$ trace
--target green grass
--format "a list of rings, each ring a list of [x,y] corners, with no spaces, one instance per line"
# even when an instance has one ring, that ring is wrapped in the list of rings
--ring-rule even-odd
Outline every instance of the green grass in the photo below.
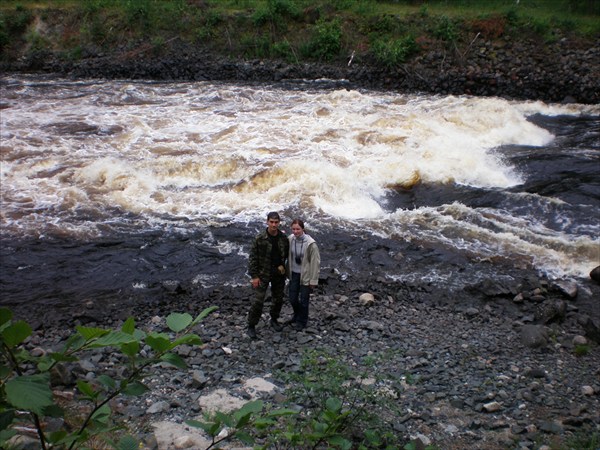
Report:
[[[304,10],[308,8],[325,8],[346,14],[359,14],[365,16],[398,15],[402,16],[418,13],[437,16],[446,16],[450,18],[474,19],[493,14],[505,14],[511,12],[535,22],[544,22],[558,24],[565,22],[583,34],[600,31],[600,8],[595,0],[520,0],[517,4],[516,0],[435,0],[425,1],[420,5],[413,1],[339,0],[204,0],[209,8],[227,15],[259,12],[271,8]],[[184,0],[87,0],[83,1],[73,0],[3,0],[0,5],[0,10],[12,10],[19,5],[31,9],[64,8],[72,9],[83,8],[90,10],[112,8],[124,10],[134,20],[151,9],[165,13],[180,15],[189,15],[193,5]]]
[[[529,21],[553,23],[570,22],[575,29],[584,34],[600,33],[600,7],[596,0],[520,0],[518,3],[514,0],[435,0],[423,1],[421,5],[414,1],[338,0],[297,0],[293,2],[302,9],[321,6],[327,4],[341,12],[360,14],[368,16],[395,15],[405,16],[409,14],[422,13],[437,16],[446,16],[450,18],[475,19],[495,14],[515,13]],[[237,13],[264,8],[269,0],[211,0],[208,4],[227,13]]]

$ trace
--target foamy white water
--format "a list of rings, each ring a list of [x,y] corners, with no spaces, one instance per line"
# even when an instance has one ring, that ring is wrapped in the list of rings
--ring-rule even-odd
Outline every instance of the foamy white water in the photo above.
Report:
[[[524,177],[496,148],[511,144],[540,147],[550,143],[554,136],[526,119],[533,114],[559,115],[600,114],[599,107],[578,105],[548,105],[538,102],[512,102],[496,98],[437,97],[351,91],[292,90],[206,83],[66,82],[30,83],[4,79],[1,118],[2,229],[5,234],[42,236],[52,234],[94,237],[103,233],[102,224],[124,221],[143,227],[181,227],[241,223],[261,219],[267,210],[300,210],[316,229],[321,225],[373,228],[373,232],[403,239],[425,239],[459,249],[477,258],[520,258],[559,275],[585,275],[594,265],[599,242],[588,235],[574,235],[534,225],[535,217],[512,217],[504,210],[476,210],[455,202],[435,208],[390,209],[385,200],[390,191],[421,185],[459,185],[504,190],[523,183]]]

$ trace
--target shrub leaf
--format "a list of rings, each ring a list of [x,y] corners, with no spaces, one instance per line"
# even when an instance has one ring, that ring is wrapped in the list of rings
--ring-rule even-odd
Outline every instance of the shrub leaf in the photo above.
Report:
[[[31,411],[39,415],[43,415],[44,408],[53,405],[52,393],[48,385],[48,377],[40,375],[32,375],[28,376],[18,376],[6,382],[5,387],[6,397],[9,403],[16,408]]]
[[[166,320],[167,325],[171,330],[175,332],[179,332],[185,329],[191,324],[193,319],[191,315],[187,313],[171,313]]]

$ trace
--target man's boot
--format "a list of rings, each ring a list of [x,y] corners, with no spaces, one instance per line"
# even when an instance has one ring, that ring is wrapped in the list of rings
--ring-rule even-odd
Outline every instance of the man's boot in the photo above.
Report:
[[[249,325],[247,329],[247,335],[252,339],[257,339],[257,334],[254,325]]]
[[[281,332],[283,328],[282,327],[278,322],[277,319],[271,319],[270,324],[273,329],[278,332]]]

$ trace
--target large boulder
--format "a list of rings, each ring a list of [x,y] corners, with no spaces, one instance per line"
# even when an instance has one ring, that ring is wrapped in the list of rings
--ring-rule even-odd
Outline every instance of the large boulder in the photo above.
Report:
[[[545,347],[548,342],[548,334],[546,328],[541,325],[537,325],[529,324],[523,326],[521,330],[521,340],[524,345],[531,348],[538,348]]]
[[[592,318],[586,315],[581,315],[578,320],[582,326],[585,332],[586,337],[595,342],[600,344],[600,320]]]
[[[560,280],[555,282],[554,286],[557,290],[570,299],[576,299],[578,292],[578,287],[576,282],[571,280]]]
[[[538,306],[535,312],[535,319],[538,323],[547,324],[554,322],[562,322],[566,315],[567,305],[565,301],[561,300],[553,300],[551,301],[546,301]]]

